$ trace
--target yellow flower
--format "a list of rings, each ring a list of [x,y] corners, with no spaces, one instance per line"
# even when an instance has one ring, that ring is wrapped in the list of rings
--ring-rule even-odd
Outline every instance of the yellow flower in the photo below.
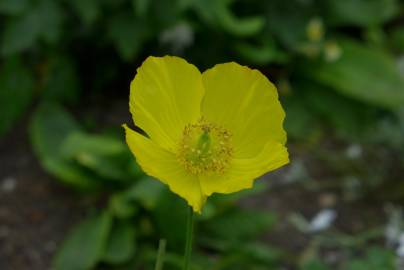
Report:
[[[282,126],[285,114],[280,104],[275,86],[260,72],[233,62],[218,65],[202,73],[193,65],[178,57],[167,56],[163,57],[148,57],[137,71],[136,75],[130,86],[130,111],[136,124],[149,136],[144,136],[132,130],[125,125],[127,143],[144,171],[169,186],[171,190],[185,199],[195,212],[200,212],[208,196],[215,192],[220,193],[230,193],[252,187],[254,179],[289,162],[287,150],[285,146],[286,134]]]

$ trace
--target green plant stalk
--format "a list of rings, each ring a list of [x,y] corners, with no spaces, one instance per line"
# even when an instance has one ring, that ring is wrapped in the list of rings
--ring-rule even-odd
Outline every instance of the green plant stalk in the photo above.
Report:
[[[185,248],[184,259],[183,270],[189,270],[190,261],[192,248],[193,237],[194,217],[194,212],[191,206],[190,208],[189,206],[187,223],[186,242]]]
[[[164,239],[160,239],[159,244],[158,252],[156,261],[155,270],[163,270],[164,259],[166,246],[166,240]]]

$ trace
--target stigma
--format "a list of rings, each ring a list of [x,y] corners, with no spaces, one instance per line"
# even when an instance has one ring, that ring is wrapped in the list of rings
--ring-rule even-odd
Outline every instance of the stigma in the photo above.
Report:
[[[181,140],[179,144],[178,157],[179,161],[183,164],[186,170],[192,174],[197,175],[218,173],[222,173],[225,171],[229,164],[233,155],[233,149],[231,141],[231,133],[226,129],[218,125],[206,122],[202,119],[195,123],[186,125],[183,131]]]

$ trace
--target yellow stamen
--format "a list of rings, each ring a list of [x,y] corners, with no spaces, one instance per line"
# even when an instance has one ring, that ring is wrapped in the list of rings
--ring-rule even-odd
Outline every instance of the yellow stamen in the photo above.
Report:
[[[178,157],[179,161],[183,164],[187,171],[193,174],[197,175],[215,173],[222,173],[228,166],[231,160],[233,153],[233,148],[231,142],[231,135],[228,130],[220,126],[211,123],[207,123],[202,119],[196,123],[185,126],[179,146]]]

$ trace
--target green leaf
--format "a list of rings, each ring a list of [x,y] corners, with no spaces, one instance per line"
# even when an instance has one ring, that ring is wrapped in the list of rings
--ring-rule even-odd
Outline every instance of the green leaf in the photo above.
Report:
[[[111,264],[118,264],[127,262],[133,255],[135,251],[136,247],[135,236],[135,224],[130,222],[129,220],[119,220],[113,224],[112,230],[109,236],[107,244],[102,259],[104,261]]]
[[[69,158],[73,158],[82,152],[89,152],[95,155],[107,156],[118,155],[126,152],[127,148],[123,141],[113,137],[105,135],[93,134],[89,134],[82,132],[74,132],[69,135],[65,142],[63,146],[62,151],[65,157]]]
[[[72,117],[58,105],[50,103],[43,103],[36,111],[31,121],[30,130],[30,135],[32,146],[42,165],[48,172],[56,177],[63,182],[79,189],[89,190],[97,188],[100,184],[95,176],[82,168],[71,160],[65,158],[61,152],[61,148],[64,142],[70,133],[76,132],[81,129]]]
[[[66,57],[52,57],[49,66],[49,70],[45,77],[44,87],[42,96],[43,98],[55,101],[70,103],[73,103],[78,100],[80,90],[80,86],[79,77],[76,71],[76,67],[73,62],[73,61]]]
[[[274,42],[267,42],[263,45],[259,46],[255,46],[244,42],[240,42],[235,45],[235,50],[239,53],[241,57],[254,64],[261,65],[272,63],[284,63],[289,60],[289,56],[284,52],[277,48]]]
[[[307,262],[302,266],[301,270],[329,270],[330,268],[326,265],[320,261],[318,260],[311,260]]]
[[[100,15],[101,11],[101,6],[97,0],[73,0],[68,2],[73,6],[73,8],[80,18],[85,24],[91,24],[95,22]]]
[[[262,193],[266,191],[268,187],[268,183],[265,181],[256,181],[253,186],[252,188],[248,189],[242,190],[238,192],[230,194],[220,194],[218,193],[214,194],[210,197],[210,201],[216,205],[218,206],[223,205],[234,205],[240,200],[244,198],[251,197]]]
[[[30,1],[28,0],[1,0],[0,3],[0,13],[2,13],[10,15],[15,15],[20,14],[28,8],[29,6]]]
[[[32,134],[34,141],[34,147],[37,146],[38,154],[41,156],[45,156],[50,155],[56,157],[60,157],[60,147],[68,135],[73,132],[80,130],[79,126],[70,114],[69,114],[58,105],[50,103],[42,103],[33,116],[31,128]]]
[[[119,193],[114,194],[111,198],[109,207],[116,216],[125,218],[131,216],[135,214],[139,205],[146,209],[151,211],[155,208],[157,204],[161,194],[165,189],[164,185],[159,181],[150,177],[145,176],[143,177],[139,177],[137,181],[128,189]]]
[[[402,53],[404,53],[404,28],[400,27],[397,27],[397,28],[393,30],[390,37],[390,41],[395,49]],[[402,59],[401,61],[403,61]],[[404,75],[404,72],[403,73]]]
[[[126,197],[137,201],[144,207],[150,210],[156,207],[161,194],[165,190],[165,186],[159,180],[149,177],[143,177],[136,182],[125,194]]]
[[[23,51],[33,46],[36,42],[39,37],[40,33],[41,25],[40,20],[37,12],[29,12],[24,15],[7,20],[6,25],[5,23],[2,39],[1,50],[1,54],[5,55],[9,55]]]
[[[289,137],[299,140],[306,141],[317,137],[320,131],[318,120],[311,110],[307,103],[308,102],[302,102],[301,97],[297,96],[288,96],[283,102],[285,109],[287,117],[285,119],[285,129],[287,132]]]
[[[81,165],[91,170],[108,180],[116,180],[121,181],[130,180],[142,176],[143,174],[122,139],[104,135],[87,134],[83,132],[73,132],[67,136],[67,137],[61,148],[61,154],[67,159],[72,159],[76,161]]]
[[[33,47],[41,39],[47,43],[53,44],[58,40],[61,34],[63,19],[64,21],[64,14],[58,2],[50,0],[43,0],[38,2],[36,6],[34,6],[21,15],[8,20],[5,26],[2,39],[1,53],[4,55],[9,55],[21,52]]]
[[[151,3],[151,0],[132,0],[132,4],[134,8],[136,15],[140,17],[144,17],[146,15]]]
[[[365,47],[353,41],[341,42],[342,55],[339,60],[332,63],[323,63],[313,66],[309,69],[302,67],[302,72],[306,72],[320,83],[330,87],[342,94],[359,100],[364,102],[386,108],[396,108],[404,104],[404,80],[400,77],[397,66],[391,57],[385,53]]]
[[[243,37],[252,36],[257,34],[263,29],[265,22],[264,17],[260,16],[254,16],[239,18],[235,16],[231,13],[229,9],[219,4],[215,10],[217,18],[222,27],[230,33],[236,36]]]
[[[246,243],[245,245],[239,246],[236,249],[245,256],[247,256],[251,261],[255,261],[263,263],[266,265],[273,264],[279,259],[281,255],[280,251],[265,244],[254,242],[252,243]]]
[[[61,6],[58,1],[48,0],[41,0],[38,5],[32,12],[37,14],[37,18],[40,22],[40,35],[42,39],[46,42],[50,44],[55,44],[59,39],[62,34],[62,30],[63,30],[62,26],[64,19],[64,13]]]
[[[177,195],[166,188],[160,195],[156,206],[153,212],[153,216],[156,222],[156,225],[159,232],[160,237],[167,239],[168,248],[177,251],[183,251],[185,240],[186,222],[187,218],[188,206],[185,200],[184,200]]]
[[[366,257],[361,259],[357,258],[350,261],[345,269],[352,270],[377,270],[381,269],[386,270],[392,270],[396,269],[395,262],[395,257],[394,253],[390,250],[375,246],[371,246],[367,251]]]
[[[286,47],[293,51],[298,50],[302,43],[307,41],[306,28],[310,20],[317,16],[318,14],[312,1],[307,1],[291,0],[287,1],[281,0],[272,0],[267,2],[263,10],[264,14],[266,14],[267,23],[265,29],[265,34],[269,36],[274,36],[278,40]]]
[[[327,14],[326,18],[334,25],[348,25],[363,26],[363,27],[381,24],[393,18],[399,11],[398,1],[394,0],[343,0],[345,1],[337,0],[329,0],[326,2],[327,6]]]
[[[135,203],[129,198],[125,197],[125,193],[118,193],[111,196],[108,203],[108,207],[111,212],[115,216],[119,218],[128,218],[134,216],[138,211],[138,205]]]
[[[281,252],[264,244],[255,242],[252,243],[249,241],[245,243],[240,243],[229,247],[225,250],[223,256],[220,257],[213,269],[223,269],[242,270],[247,269],[252,270],[277,269],[277,266],[279,266],[278,262]]]
[[[108,212],[104,212],[100,215],[88,218],[74,227],[67,237],[58,251],[53,261],[53,270],[85,270],[94,268],[101,258],[107,245],[112,223],[112,218]]]
[[[22,64],[18,58],[8,58],[4,63],[0,71],[0,136],[4,135],[27,108],[31,101],[33,95],[34,81],[33,77],[30,71]]]
[[[219,26],[228,32],[236,36],[243,37],[251,36],[256,34],[262,30],[264,26],[265,22],[265,18],[262,16],[252,16],[239,18],[232,13],[229,5],[231,1],[223,1],[209,0],[207,1],[197,1],[193,4],[196,11],[205,21],[213,26]]]
[[[208,234],[219,239],[225,239],[237,243],[253,238],[261,234],[270,229],[270,228],[274,223],[276,219],[273,213],[265,211],[238,209],[232,209],[212,219],[204,224],[204,227]]]
[[[133,59],[139,52],[143,45],[148,35],[148,29],[146,25],[139,21],[134,20],[133,15],[124,14],[122,15],[113,17],[109,23],[108,34],[113,43],[117,50],[123,60],[129,61]]]
[[[305,95],[300,95],[299,98],[315,116],[319,120],[324,120],[329,127],[335,130],[338,136],[350,140],[367,139],[373,131],[380,110],[376,108],[341,95],[329,88],[321,86],[313,82],[307,81],[303,81],[295,86]]]

